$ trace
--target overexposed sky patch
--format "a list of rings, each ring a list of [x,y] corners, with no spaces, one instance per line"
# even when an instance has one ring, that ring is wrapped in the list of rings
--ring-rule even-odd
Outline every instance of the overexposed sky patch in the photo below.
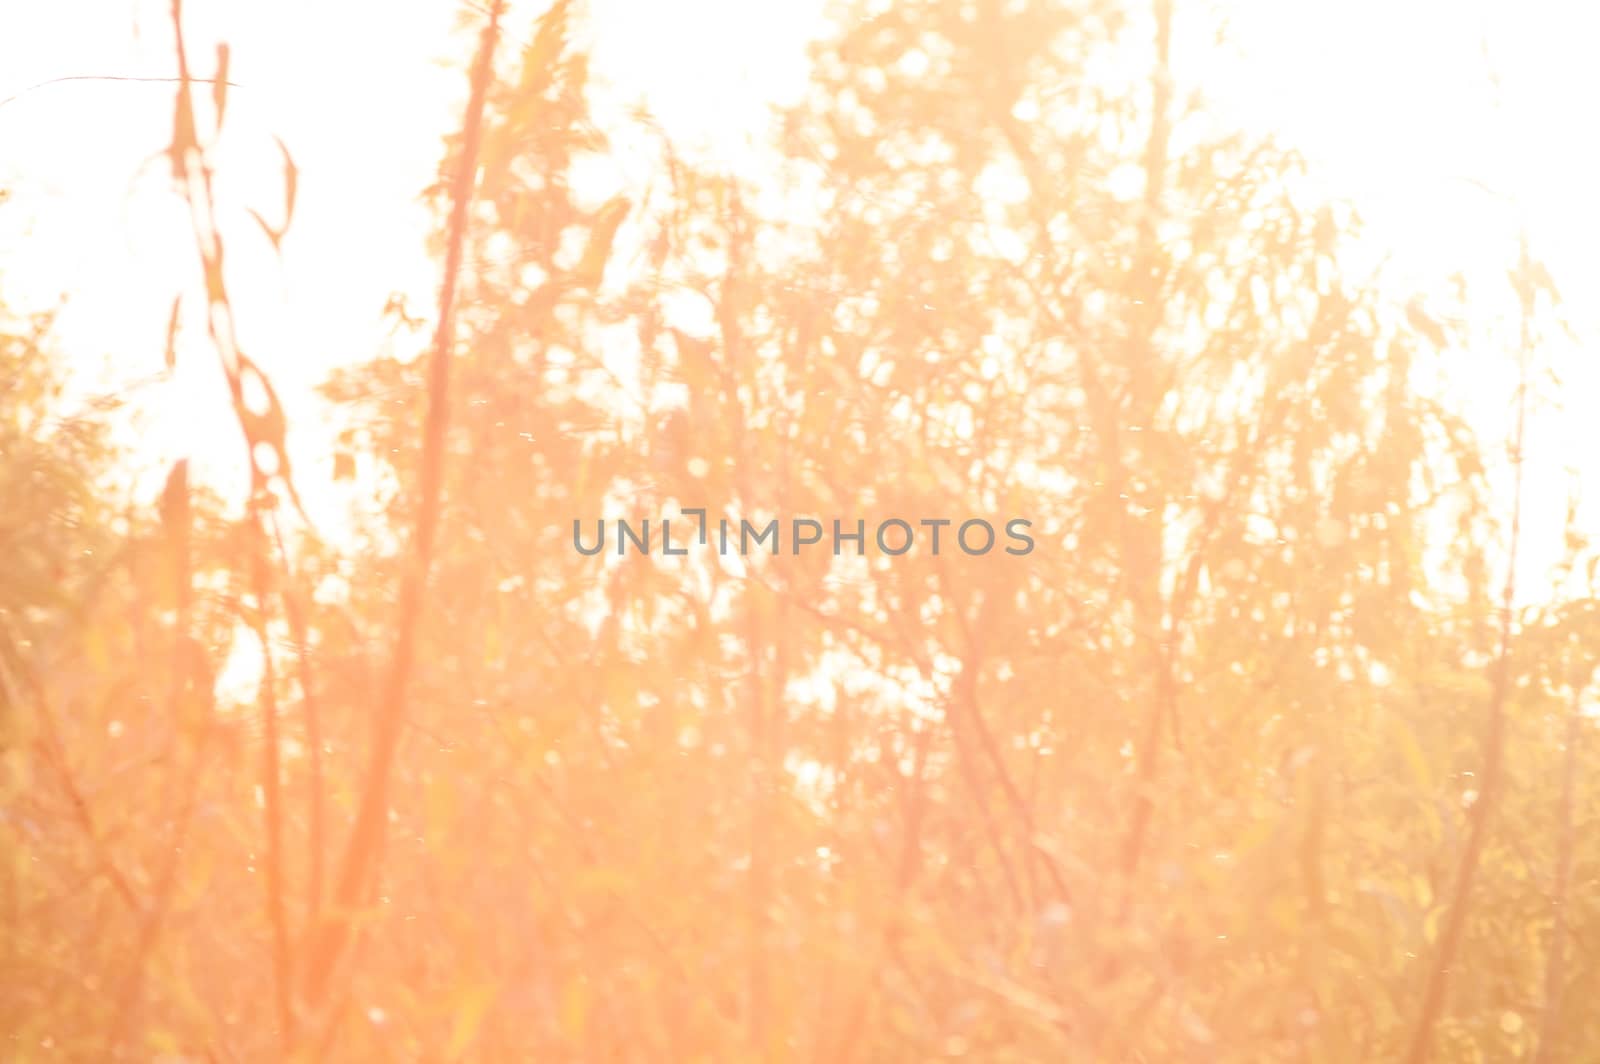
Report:
[[[1582,336],[1596,334],[1600,278],[1591,255],[1600,242],[1600,146],[1586,131],[1585,102],[1600,99],[1600,69],[1587,54],[1600,33],[1600,7],[1557,0],[1178,0],[1181,74],[1204,82],[1223,116],[1298,146],[1329,193],[1354,199],[1402,280],[1428,285],[1464,266],[1481,270],[1508,257],[1515,228],[1524,219],[1558,276]],[[443,134],[459,121],[471,35],[458,27],[482,5],[464,2],[384,3],[379,0],[188,0],[185,17],[196,71],[209,73],[217,39],[233,46],[229,119],[217,157],[230,275],[246,350],[272,374],[291,413],[293,457],[314,518],[332,521],[338,499],[313,387],[331,368],[378,354],[391,342],[381,311],[391,292],[408,293],[414,309],[429,305],[438,278],[422,244],[432,222],[417,195],[434,177]],[[198,312],[197,269],[186,217],[156,159],[170,132],[171,85],[71,81],[36,89],[0,107],[0,291],[13,309],[63,305],[56,334],[84,388],[112,390],[160,371],[167,310],[180,289]],[[592,0],[595,72],[622,99],[643,99],[669,131],[738,166],[769,131],[769,106],[793,99],[805,82],[807,39],[822,28],[823,0]],[[44,80],[77,75],[169,75],[174,71],[166,0],[5,0],[0,9],[0,100]],[[176,381],[151,388],[139,444],[154,470],[185,452],[225,491],[242,485],[243,459],[199,313],[186,314]],[[1559,468],[1576,455],[1600,452],[1600,427],[1580,408],[1542,423],[1534,449],[1545,494],[1565,490]],[[284,139],[301,170],[296,222],[280,263],[244,208],[278,219],[284,194],[274,135]],[[1464,357],[1458,389],[1492,432],[1505,409],[1503,379],[1477,387],[1491,356]],[[1600,381],[1577,347],[1554,353],[1574,405]],[[514,1],[507,22],[510,37],[527,40],[543,3]],[[1503,87],[1490,93],[1483,42]],[[1471,184],[1486,184],[1514,200],[1508,207]],[[1226,26],[1226,44],[1209,43],[1219,22]]]

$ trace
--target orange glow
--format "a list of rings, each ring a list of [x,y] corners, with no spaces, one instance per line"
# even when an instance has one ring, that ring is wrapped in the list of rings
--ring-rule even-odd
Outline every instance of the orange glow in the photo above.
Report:
[[[1596,936],[1593,742],[1599,516],[1581,493],[1593,461],[1600,150],[1582,131],[1600,14],[1582,5],[1130,0],[534,0],[59,3],[0,17],[0,1055],[8,1060],[557,1060],[1580,1061],[1600,1058],[1585,945]]]

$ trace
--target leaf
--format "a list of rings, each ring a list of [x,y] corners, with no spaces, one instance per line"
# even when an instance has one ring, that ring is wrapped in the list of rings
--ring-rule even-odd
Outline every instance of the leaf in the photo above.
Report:
[[[570,1038],[575,1040],[582,1037],[586,1028],[590,1002],[587,990],[577,977],[567,981],[562,990],[560,1002],[560,1022],[563,1032]]]
[[[281,139],[274,135],[274,139],[283,155],[285,170],[285,215],[280,234],[286,234],[293,220],[297,196],[298,170],[287,147]]]
[[[187,536],[190,522],[188,479],[188,459],[179,459],[169,471],[158,506],[160,519],[168,534],[174,536]]]
[[[1407,320],[1413,328],[1436,347],[1441,348],[1448,346],[1448,338],[1440,324],[1426,313],[1419,300],[1414,299],[1407,305],[1406,312]]]
[[[603,206],[596,214],[589,241],[583,258],[574,271],[574,279],[577,284],[589,287],[597,287],[602,279],[617,231],[630,210],[631,204],[627,197],[619,195]]]
[[[230,46],[225,42],[218,42],[217,47],[217,68],[212,87],[213,102],[216,110],[216,127],[220,131],[225,113],[227,94],[230,53]]]
[[[102,672],[109,668],[111,658],[104,634],[99,626],[95,626],[88,629],[83,638],[83,647],[88,661],[95,670]]]
[[[266,221],[262,215],[251,207],[246,209],[266,234],[274,249],[281,252],[281,241],[290,229],[293,219],[297,197],[298,169],[281,138],[273,137],[284,158],[285,192],[284,220],[281,226],[275,227]]]
[[[1317,213],[1314,235],[1314,241],[1317,251],[1324,255],[1332,255],[1336,249],[1338,236],[1338,229],[1331,207],[1324,205]]]
[[[540,17],[534,41],[527,46],[523,62],[523,88],[526,93],[535,94],[542,90],[552,79],[555,63],[566,40],[567,18],[571,0],[558,0]]]
[[[248,214],[255,220],[265,233],[275,250],[280,250],[281,232],[275,229],[267,222],[261,214],[252,208],[246,208]]]
[[[432,843],[441,845],[449,836],[450,830],[455,823],[458,803],[454,788],[446,778],[433,778],[426,782],[423,789],[424,816],[426,836]]]
[[[1536,290],[1543,290],[1549,295],[1553,303],[1561,303],[1561,294],[1552,276],[1544,264],[1536,261],[1530,264],[1528,274],[1529,281]]]
[[[1414,732],[1405,720],[1397,716],[1393,720],[1393,733],[1398,749],[1411,772],[1413,780],[1417,787],[1431,793],[1434,788],[1433,777],[1422,747]]]
[[[470,1046],[488,1010],[498,993],[497,988],[491,984],[478,984],[465,987],[452,994],[450,1011],[455,1015],[451,1039],[446,1055],[450,1059],[459,1059]]]
[[[168,373],[174,372],[175,368],[176,357],[175,346],[179,323],[182,297],[181,293],[174,298],[170,312],[165,336],[164,359],[165,367]]]
[[[1424,941],[1431,946],[1437,943],[1440,922],[1444,914],[1448,911],[1446,906],[1434,906],[1428,910],[1423,920],[1422,933]]]

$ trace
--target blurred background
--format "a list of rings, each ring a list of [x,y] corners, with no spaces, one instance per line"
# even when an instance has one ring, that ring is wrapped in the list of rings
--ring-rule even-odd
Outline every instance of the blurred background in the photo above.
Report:
[[[1585,1060],[1600,1056],[1591,948],[1600,932],[1584,743],[1592,737],[1595,421],[1600,149],[1585,132],[1600,11],[1579,3],[945,0],[430,3],[69,0],[0,12],[0,537],[0,932],[0,1033],[9,1059]],[[736,519],[1028,518],[1039,544],[1031,556],[658,554],[575,552],[572,522],[657,520],[697,506]],[[438,334],[443,276],[456,311]]]

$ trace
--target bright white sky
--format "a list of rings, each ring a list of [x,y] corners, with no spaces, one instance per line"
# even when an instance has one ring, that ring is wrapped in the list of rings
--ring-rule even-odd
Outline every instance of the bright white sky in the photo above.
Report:
[[[1560,0],[1178,0],[1179,28],[1210,29],[1225,14],[1231,43],[1219,48],[1182,40],[1180,76],[1205,83],[1225,116],[1249,128],[1275,131],[1302,150],[1330,193],[1355,200],[1381,250],[1394,252],[1397,276],[1424,283],[1511,260],[1517,215],[1459,179],[1485,182],[1517,200],[1586,340],[1599,334],[1600,150],[1589,108],[1600,99],[1600,67],[1589,54],[1600,35],[1600,4]],[[187,0],[186,25],[196,73],[209,73],[215,40],[232,43],[234,81],[218,170],[231,277],[245,350],[268,370],[289,409],[297,480],[319,527],[336,526],[341,505],[312,388],[332,366],[373,356],[390,343],[380,311],[392,291],[408,292],[415,313],[431,303],[437,275],[422,246],[430,222],[417,197],[436,169],[442,133],[459,122],[470,36],[456,30],[463,3],[368,0]],[[37,88],[0,108],[0,291],[12,309],[64,304],[55,334],[88,389],[109,391],[161,370],[167,309],[181,287],[196,311],[198,270],[185,214],[154,156],[169,137],[172,85],[78,82]],[[729,158],[768,129],[767,104],[792,97],[805,79],[805,43],[820,27],[820,0],[590,0],[598,28],[593,70],[627,98],[643,97],[669,129]],[[49,78],[84,74],[171,75],[168,0],[0,0],[0,100]],[[170,458],[192,453],[200,473],[231,494],[242,484],[245,463],[199,314],[186,314],[176,382],[152,387],[139,447],[151,460],[153,493]],[[1532,446],[1536,540],[1528,561],[1550,561],[1566,488],[1562,467],[1600,453],[1600,420],[1586,414],[1600,376],[1575,350],[1551,354],[1566,382],[1567,416],[1541,416]],[[1463,354],[1451,388],[1472,405],[1486,431],[1499,432],[1508,391],[1490,356]],[[299,205],[281,266],[243,207],[281,217],[281,177],[271,133],[285,140],[301,169]],[[1500,113],[1491,109],[1480,45],[1486,36],[1504,84]],[[512,0],[509,29],[525,41],[544,0]]]

